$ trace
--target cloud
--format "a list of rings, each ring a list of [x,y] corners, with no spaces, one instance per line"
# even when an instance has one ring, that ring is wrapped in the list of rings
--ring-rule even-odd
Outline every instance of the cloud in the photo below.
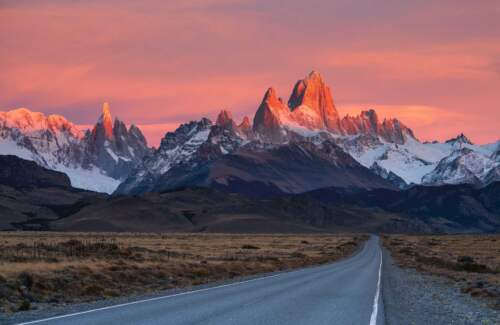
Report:
[[[500,27],[498,16],[500,6],[493,1],[473,1],[455,0],[406,2],[402,1],[288,1],[285,7],[281,1],[211,0],[153,1],[4,1],[0,1],[0,107],[26,107],[48,113],[59,113],[82,124],[94,123],[103,101],[110,101],[114,113],[124,120],[146,125],[175,123],[204,116],[213,117],[220,108],[231,108],[236,116],[253,115],[266,88],[274,85],[286,100],[295,81],[313,69],[319,69],[332,86],[336,103],[383,103],[387,105],[410,103],[417,107],[436,107],[458,115],[448,117],[460,122],[468,111],[486,124],[471,131],[471,137],[494,139],[498,134],[500,77],[498,66]],[[448,121],[444,126],[437,119],[436,127],[447,128],[454,124],[457,134],[463,124]],[[395,113],[410,114],[403,110]]]
[[[350,67],[359,69],[368,70],[386,79],[464,79],[475,80],[479,79],[490,80],[498,77],[498,72],[491,68],[497,63],[497,55],[500,55],[500,46],[493,42],[489,43],[455,44],[447,46],[440,45],[429,48],[414,50],[390,49],[364,50],[360,49],[347,51],[343,50],[336,50],[326,54],[322,54],[323,58],[327,65],[334,68],[339,67],[346,69]]]

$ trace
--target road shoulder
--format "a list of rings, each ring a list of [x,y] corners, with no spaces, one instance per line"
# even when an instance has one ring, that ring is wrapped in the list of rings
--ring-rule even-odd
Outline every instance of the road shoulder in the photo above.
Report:
[[[461,293],[459,289],[449,280],[434,276],[421,274],[412,269],[403,269],[397,266],[387,250],[382,248],[384,261],[382,277],[382,291],[385,319],[386,325],[406,324],[500,324],[500,311],[489,308],[486,304]]]

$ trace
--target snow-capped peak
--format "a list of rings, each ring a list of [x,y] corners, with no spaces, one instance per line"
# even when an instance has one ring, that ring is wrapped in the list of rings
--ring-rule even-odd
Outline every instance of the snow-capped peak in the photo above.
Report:
[[[109,109],[109,104],[105,103],[102,110],[102,114],[92,132],[84,134],[79,128],[60,115],[52,115],[46,116],[42,113],[32,111],[22,108],[0,113],[0,154],[14,154],[24,159],[33,160],[43,167],[64,172],[69,176],[73,186],[93,190],[111,192],[118,186],[120,178],[125,177],[130,169],[149,151],[145,139],[139,129],[134,126],[127,130],[123,122],[116,120],[114,127]]]
[[[446,141],[446,143],[448,143],[454,145],[462,145],[464,144],[473,145],[473,144],[468,137],[467,137],[462,133],[459,134],[459,135]]]
[[[46,116],[42,113],[38,112],[33,112],[25,108],[20,108],[5,112],[0,112],[0,127],[18,130],[24,134],[30,134],[49,131],[49,132],[56,136],[61,133],[67,134],[69,137],[82,138],[83,134],[76,125],[70,122],[60,115],[52,115]]]

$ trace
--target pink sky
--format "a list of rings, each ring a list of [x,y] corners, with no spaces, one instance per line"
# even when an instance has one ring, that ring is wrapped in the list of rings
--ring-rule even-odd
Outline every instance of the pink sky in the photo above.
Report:
[[[401,1],[346,0],[330,1],[283,1],[209,0],[157,1],[0,1],[0,110],[24,107],[46,113],[58,113],[81,125],[93,124],[97,119],[102,101],[110,101],[112,113],[126,122],[141,125],[151,144],[157,145],[165,131],[173,129],[178,123],[206,116],[213,119],[221,108],[229,108],[239,120],[246,114],[252,117],[267,87],[275,86],[282,97],[287,99],[295,82],[313,69],[320,71],[332,88],[334,98],[341,115],[358,113],[361,109],[374,108],[383,116],[397,117],[412,128],[421,140],[446,139],[463,132],[479,144],[500,139],[500,2],[487,0]]]

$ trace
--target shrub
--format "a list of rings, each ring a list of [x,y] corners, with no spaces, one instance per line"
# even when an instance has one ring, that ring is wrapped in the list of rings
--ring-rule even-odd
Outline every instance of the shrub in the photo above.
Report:
[[[482,273],[487,273],[492,271],[485,265],[476,263],[466,263],[464,264],[457,264],[455,268],[456,270],[461,271],[469,272]]]
[[[457,262],[462,263],[474,263],[474,259],[472,257],[468,256],[460,256],[457,258]]]
[[[87,286],[83,291],[83,294],[89,296],[101,296],[103,292],[103,288],[100,286],[96,284],[95,284]]]
[[[27,300],[22,300],[18,307],[19,312],[20,311],[26,311],[31,309],[31,303]]]
[[[23,272],[18,275],[18,280],[20,284],[25,286],[29,289],[31,289],[33,285],[33,275],[27,272]]]
[[[404,249],[400,249],[399,252],[399,253],[409,256],[413,256],[414,254],[414,252],[409,248],[402,248]]]
[[[251,249],[256,250],[261,248],[258,247],[253,245],[247,244],[243,245],[240,247],[243,249]]]

